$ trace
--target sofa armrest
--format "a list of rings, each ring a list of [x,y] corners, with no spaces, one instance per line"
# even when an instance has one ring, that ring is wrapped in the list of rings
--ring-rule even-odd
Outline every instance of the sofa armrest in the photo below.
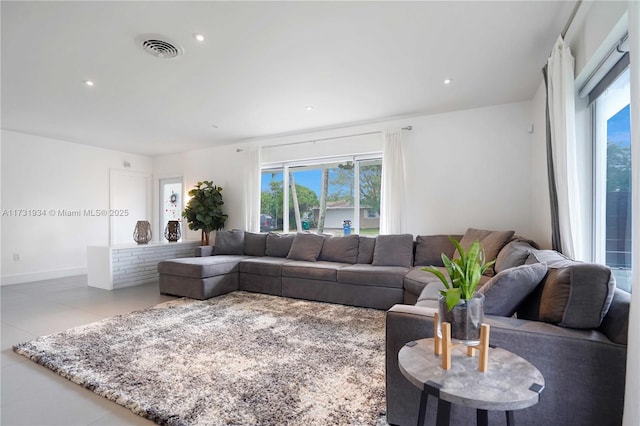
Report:
[[[213,256],[214,246],[199,246],[195,248],[195,257],[200,257]]]
[[[491,325],[490,343],[521,356],[540,370],[547,382],[539,404],[529,408],[515,412],[516,423],[520,425],[559,424],[621,424],[624,397],[626,358],[626,346],[613,343],[602,333],[595,330],[575,330],[546,323],[485,315],[485,322]],[[409,341],[433,336],[434,308],[403,305],[395,305],[387,312],[386,325],[386,369],[387,419],[390,424],[416,424],[420,397],[420,391],[404,378],[398,367],[397,355],[402,346]],[[452,412],[452,425],[475,423],[474,411],[459,407]]]

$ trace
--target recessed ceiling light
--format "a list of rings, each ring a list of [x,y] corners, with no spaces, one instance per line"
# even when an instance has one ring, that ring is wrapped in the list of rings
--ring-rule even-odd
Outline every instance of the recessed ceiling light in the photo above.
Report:
[[[310,111],[314,109],[314,107],[313,106],[309,105],[304,108],[308,111]]]
[[[203,42],[205,39],[204,35],[198,33],[194,33],[193,36],[193,38],[199,42]]]
[[[84,84],[87,86],[91,86],[90,87],[94,86],[95,83],[93,81],[89,80],[84,80]]]
[[[449,78],[447,78],[442,82],[446,85],[447,85],[451,84],[453,80]]]

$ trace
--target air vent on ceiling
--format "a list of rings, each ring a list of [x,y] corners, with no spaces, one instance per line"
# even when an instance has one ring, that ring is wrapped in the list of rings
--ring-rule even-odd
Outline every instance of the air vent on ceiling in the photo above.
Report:
[[[170,40],[166,37],[155,34],[145,34],[136,37],[136,43],[146,52],[158,58],[175,58],[181,55],[184,51],[180,45]]]

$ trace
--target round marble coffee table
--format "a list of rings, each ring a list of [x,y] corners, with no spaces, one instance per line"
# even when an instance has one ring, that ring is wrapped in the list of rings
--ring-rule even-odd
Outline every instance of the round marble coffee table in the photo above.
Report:
[[[429,338],[407,343],[399,352],[398,357],[400,371],[412,384],[422,390],[418,425],[423,426],[428,395],[436,397],[438,401],[436,425],[440,426],[449,425],[451,403],[477,409],[477,425],[488,425],[488,410],[505,411],[508,426],[514,424],[513,411],[535,405],[539,400],[539,396],[545,385],[544,378],[537,368],[519,356],[499,348],[489,348],[488,370],[484,373],[478,371],[478,357],[467,357],[465,345],[456,345],[452,348],[451,367],[448,371],[442,368],[441,357],[434,354],[434,338]]]

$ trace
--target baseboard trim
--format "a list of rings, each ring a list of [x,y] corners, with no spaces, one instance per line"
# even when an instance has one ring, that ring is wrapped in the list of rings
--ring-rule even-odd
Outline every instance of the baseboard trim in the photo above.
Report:
[[[1,276],[0,286],[20,284],[23,283],[37,281],[60,278],[79,275],[87,275],[87,267],[79,267],[75,268],[71,268],[56,270],[33,273],[6,275]]]

